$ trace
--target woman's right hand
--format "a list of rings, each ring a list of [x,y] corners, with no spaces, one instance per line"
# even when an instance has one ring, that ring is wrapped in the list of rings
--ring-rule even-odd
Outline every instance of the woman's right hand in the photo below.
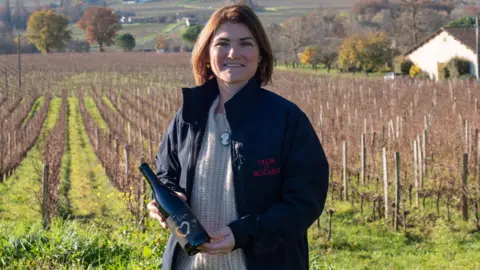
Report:
[[[157,219],[163,228],[168,229],[168,227],[164,218],[161,216],[159,211],[157,202],[154,200],[151,201],[151,202],[147,204],[147,208],[150,212],[149,214],[151,218]],[[187,201],[185,194],[179,192],[175,192],[179,197],[185,201]]]

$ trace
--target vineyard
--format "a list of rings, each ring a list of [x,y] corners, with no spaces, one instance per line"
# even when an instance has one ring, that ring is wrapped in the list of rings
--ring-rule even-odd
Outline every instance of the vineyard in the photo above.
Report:
[[[194,86],[188,54],[158,55],[146,53],[108,54],[62,54],[22,56],[20,70],[15,56],[0,56],[0,268],[84,268],[95,267],[136,269],[160,267],[163,250],[168,234],[148,217],[145,207],[151,193],[136,168],[142,160],[154,167],[155,155],[163,135],[182,102],[181,87]],[[311,269],[427,268],[480,268],[480,238],[480,111],[480,86],[471,81],[432,82],[428,81],[397,80],[393,82],[359,77],[330,77],[278,69],[274,74],[274,83],[266,87],[299,105],[308,114],[326,152],[331,167],[329,192],[324,215],[309,229]]]

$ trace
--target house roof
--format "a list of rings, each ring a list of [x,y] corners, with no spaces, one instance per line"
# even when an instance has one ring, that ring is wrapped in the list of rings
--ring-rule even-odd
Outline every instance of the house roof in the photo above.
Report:
[[[404,53],[404,57],[410,54],[414,51],[421,47],[435,37],[441,33],[446,32],[458,41],[474,52],[476,52],[476,37],[475,28],[471,27],[442,27],[419,43],[415,45],[415,46]]]

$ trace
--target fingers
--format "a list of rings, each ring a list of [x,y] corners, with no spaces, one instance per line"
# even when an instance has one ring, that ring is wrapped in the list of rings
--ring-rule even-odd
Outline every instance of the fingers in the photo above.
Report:
[[[235,240],[233,234],[231,230],[227,225],[221,229],[217,231],[210,234],[211,239],[209,243],[204,243],[199,249],[201,252],[211,254],[225,254],[230,252],[234,248],[235,244]]]
[[[154,200],[153,200],[147,204],[147,209],[151,211],[152,211],[152,209],[158,210],[158,205],[156,201]]]
[[[231,231],[229,227],[227,226],[224,227],[217,231],[209,234],[211,238],[222,238],[231,234]]]
[[[158,205],[155,200],[154,200],[147,204],[147,209],[150,210],[149,216],[159,221],[159,222],[163,228],[168,229],[168,227],[166,223],[164,218],[160,215],[160,213],[158,209]]]
[[[199,249],[201,252],[211,254],[225,254],[231,252],[234,246],[234,242],[233,235],[229,235],[225,237],[221,241],[213,243],[204,243]]]

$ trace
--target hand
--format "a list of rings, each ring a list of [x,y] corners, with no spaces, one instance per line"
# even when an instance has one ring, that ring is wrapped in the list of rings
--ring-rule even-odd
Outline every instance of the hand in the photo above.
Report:
[[[150,212],[149,214],[151,218],[157,219],[163,228],[168,229],[168,227],[166,223],[164,218],[160,215],[160,213],[158,209],[158,205],[156,201],[154,200],[151,201],[151,202],[147,204],[147,209],[151,211]],[[175,192],[179,197],[185,201],[187,201],[185,194],[179,192]]]
[[[226,226],[216,232],[209,235],[211,238],[210,243],[205,243],[200,246],[199,249],[202,253],[215,254],[226,254],[232,251],[235,245],[235,239],[233,234],[231,230],[228,226]]]

